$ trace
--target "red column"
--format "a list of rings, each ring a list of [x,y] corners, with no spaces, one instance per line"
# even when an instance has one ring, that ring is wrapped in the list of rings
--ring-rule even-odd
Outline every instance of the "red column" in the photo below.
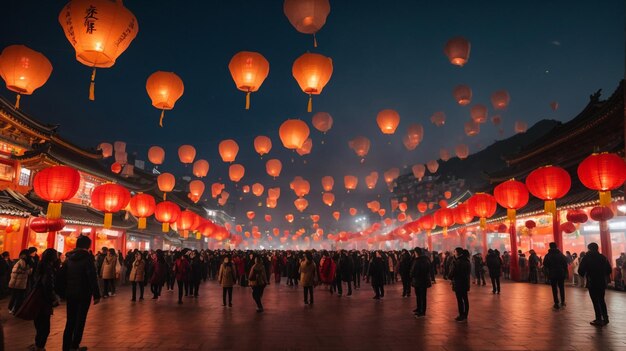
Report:
[[[127,240],[126,236],[126,232],[125,229],[122,233],[122,248],[120,248],[120,251],[124,253],[127,251],[126,246]]]
[[[95,227],[91,227],[91,233],[92,245],[91,250],[94,255],[97,253],[96,246],[96,231]]]
[[[560,211],[557,210],[553,215],[552,217],[553,221],[553,239],[556,244],[558,249],[562,251],[563,251],[563,247],[562,234],[560,228],[560,214],[559,216]]]
[[[432,236],[429,231],[428,233],[427,231],[427,239],[428,249],[429,251],[433,251]]]
[[[606,256],[611,266],[613,268],[612,249],[611,240],[611,236],[608,223],[607,221],[599,221],[600,233],[600,237],[601,253]]]
[[[518,252],[517,239],[516,230],[516,226],[514,221],[512,221],[509,227],[510,239],[510,275],[511,279],[515,281],[519,281],[519,269],[518,265],[519,261]]]
[[[26,223],[22,231],[22,242],[21,249],[25,249],[28,248],[28,244],[30,232],[30,223],[33,217],[29,217],[25,222]]]
[[[466,249],[466,230],[463,230],[460,234],[460,247],[463,247],[461,248]]]
[[[47,248],[55,248],[56,231],[51,231],[49,233],[48,231],[47,244]]]
[[[485,228],[481,228],[481,234],[482,248],[482,252],[483,258],[485,258],[487,254],[488,249],[487,238],[487,232]]]

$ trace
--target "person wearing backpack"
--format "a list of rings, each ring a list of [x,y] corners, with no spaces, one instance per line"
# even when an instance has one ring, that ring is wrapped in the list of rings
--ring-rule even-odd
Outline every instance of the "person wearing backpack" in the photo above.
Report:
[[[260,313],[264,311],[263,305],[261,300],[263,295],[263,292],[267,283],[267,277],[264,266],[263,259],[259,256],[254,257],[254,264],[251,268],[248,277],[249,283],[252,288],[252,296],[257,305],[257,312]]]

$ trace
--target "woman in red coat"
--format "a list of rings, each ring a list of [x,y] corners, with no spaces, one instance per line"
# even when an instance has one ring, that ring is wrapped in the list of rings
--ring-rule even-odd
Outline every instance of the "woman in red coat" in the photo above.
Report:
[[[183,294],[184,284],[188,282],[190,270],[190,265],[187,259],[186,255],[185,255],[177,251],[175,258],[174,271],[176,279],[178,286],[178,304],[183,304],[182,298]]]
[[[335,280],[336,266],[335,262],[329,255],[327,251],[324,251],[321,258],[319,272],[320,280],[323,284],[331,286],[329,290],[332,295],[333,291],[332,287]]]

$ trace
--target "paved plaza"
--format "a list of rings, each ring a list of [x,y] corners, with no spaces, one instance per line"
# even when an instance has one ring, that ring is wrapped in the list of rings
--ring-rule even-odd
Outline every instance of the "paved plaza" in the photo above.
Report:
[[[414,298],[401,298],[401,284],[387,286],[384,300],[374,302],[369,284],[365,284],[350,297],[331,296],[327,290],[315,289],[315,306],[308,307],[303,304],[302,288],[292,289],[283,284],[267,286],[264,298],[265,313],[257,314],[248,288],[235,287],[232,309],[221,305],[221,289],[214,281],[202,284],[199,299],[187,298],[183,305],[177,305],[175,293],[164,291],[162,300],[154,301],[146,294],[147,300],[130,303],[130,288],[118,288],[118,295],[91,307],[83,342],[91,350],[376,350],[626,350],[626,294],[607,290],[607,301],[611,323],[602,329],[588,325],[594,314],[585,289],[567,287],[567,308],[557,311],[552,310],[551,290],[548,285],[532,285],[524,283],[505,283],[501,295],[492,295],[490,287],[472,287],[470,294],[470,314],[468,323],[457,323],[453,319],[456,315],[456,301],[449,285],[441,279],[429,292],[428,317],[416,320],[411,312],[415,305]],[[24,350],[33,343],[34,328],[30,322],[19,320],[2,313],[7,350]],[[47,350],[60,350],[66,310],[61,306],[55,310]]]

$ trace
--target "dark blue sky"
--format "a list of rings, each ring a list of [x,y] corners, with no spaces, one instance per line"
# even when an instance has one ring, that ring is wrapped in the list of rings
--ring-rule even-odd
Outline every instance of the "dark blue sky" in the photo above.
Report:
[[[217,143],[229,137],[238,141],[241,149],[237,161],[248,168],[243,183],[282,184],[280,210],[270,212],[276,217],[295,210],[287,184],[296,174],[306,177],[313,185],[309,201],[314,209],[321,208],[321,175],[335,176],[338,203],[358,207],[386,192],[381,173],[392,166],[403,166],[438,158],[440,147],[453,148],[459,141],[469,144],[472,152],[500,137],[492,124],[484,125],[479,136],[470,139],[463,134],[463,123],[469,119],[469,108],[458,106],[451,97],[452,87],[463,82],[473,87],[473,102],[491,106],[489,98],[493,91],[506,88],[511,94],[510,107],[502,113],[504,136],[512,135],[514,120],[524,120],[530,125],[543,118],[570,119],[587,103],[589,94],[600,88],[610,95],[624,74],[624,3],[620,1],[541,1],[519,2],[453,1],[331,1],[331,12],[325,27],[318,34],[319,48],[313,49],[311,37],[297,32],[283,14],[282,1],[138,1],[124,1],[139,21],[139,34],[113,68],[98,70],[95,103],[87,100],[90,70],[75,60],[73,51],[56,19],[65,1],[7,0],[0,15],[0,47],[21,43],[45,54],[55,67],[47,84],[21,101],[23,110],[42,121],[61,125],[61,135],[84,146],[94,146],[101,141],[124,140],[142,159],[150,145],[161,145],[167,150],[167,166],[177,167],[176,149],[182,144],[193,144],[198,150],[198,157],[208,159],[211,165],[207,187],[219,177],[227,178],[227,166],[218,158]],[[292,61],[308,50],[332,57],[335,73],[321,95],[314,98],[314,111],[329,111],[336,123],[326,137],[312,130],[314,148],[305,165],[296,154],[294,164],[288,160],[293,156],[282,148],[277,131],[283,119],[300,118],[310,122],[311,114],[306,113],[306,98],[291,75]],[[235,88],[227,68],[230,57],[240,50],[259,51],[270,61],[270,74],[260,90],[252,96],[252,110],[244,111],[244,94]],[[145,87],[146,78],[156,70],[174,71],[185,81],[185,92],[173,111],[166,112],[165,128],[158,128],[159,111],[151,106]],[[253,137],[261,134],[271,136],[274,146],[270,156],[283,159],[284,174],[278,182],[271,182],[252,146]],[[442,49],[449,37],[463,35],[473,43],[469,62],[463,69],[449,64]],[[375,114],[383,108],[395,108],[401,115],[400,127],[393,137],[384,137],[376,127]],[[407,126],[414,121],[425,125],[424,143],[410,153],[400,143]],[[370,155],[363,165],[346,144],[349,139],[362,134],[373,140]],[[346,196],[341,179],[349,173],[360,176],[359,192]],[[374,169],[381,174],[377,191],[366,191],[362,177]],[[449,116],[445,127],[437,128],[429,122],[430,114],[441,109]],[[248,200],[237,207],[239,215],[256,206]],[[558,101],[561,109],[552,113],[548,103]],[[2,96],[13,98],[13,94],[2,87]]]

